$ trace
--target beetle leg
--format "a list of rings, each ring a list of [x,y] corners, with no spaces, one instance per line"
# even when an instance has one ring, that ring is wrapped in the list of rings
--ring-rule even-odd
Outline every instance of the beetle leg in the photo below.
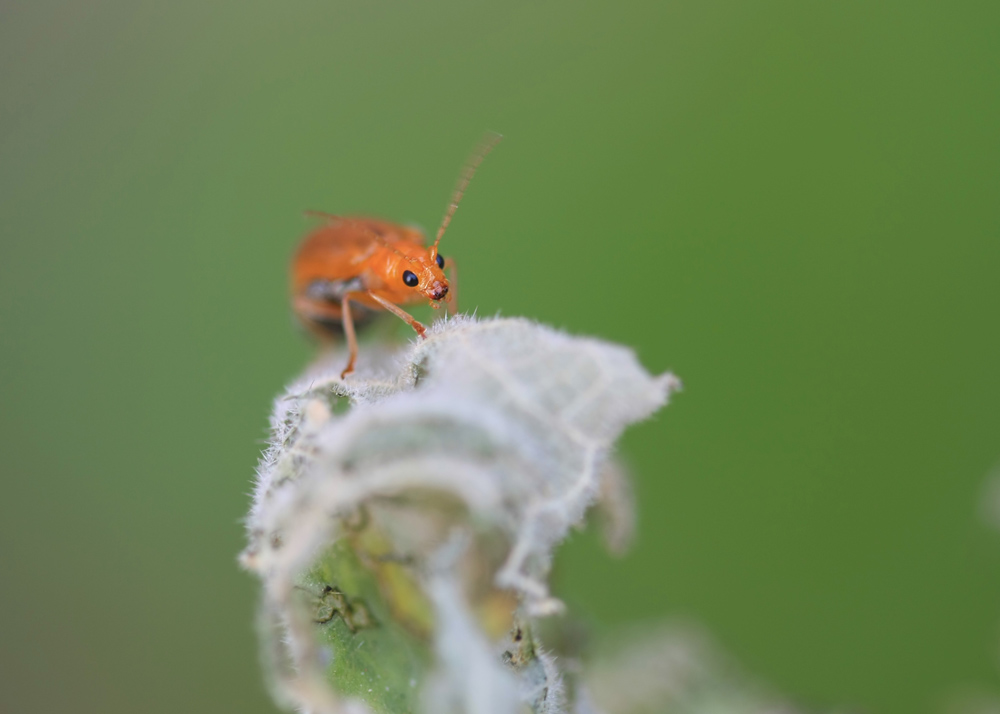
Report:
[[[343,322],[339,304],[331,304],[327,302],[313,299],[304,295],[296,295],[293,301],[293,311],[307,328],[322,341],[327,341],[331,339],[331,333],[326,326],[330,324]]]
[[[422,338],[425,337],[426,330],[425,326],[395,304],[383,298],[372,291],[368,291],[367,295],[383,306],[387,310],[391,312],[412,327]]]
[[[457,267],[453,258],[449,257],[445,257],[445,261],[448,273],[449,289],[449,295],[447,298],[447,304],[446,308],[449,315],[453,315],[457,313],[458,309],[458,284]]]
[[[349,351],[349,359],[347,365],[341,374],[341,381],[345,378],[347,374],[351,373],[354,369],[358,349],[353,319],[350,308],[350,293],[344,295],[341,301],[342,322]]]

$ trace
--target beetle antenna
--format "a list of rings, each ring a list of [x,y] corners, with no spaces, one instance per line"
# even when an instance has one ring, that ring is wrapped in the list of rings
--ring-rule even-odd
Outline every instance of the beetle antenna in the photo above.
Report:
[[[389,249],[412,264],[420,262],[407,255],[393,246],[375,231],[370,228],[359,221],[326,212],[314,210],[307,210],[303,212],[306,216],[324,218],[332,222],[338,222],[345,223],[360,228],[379,244]]]
[[[419,261],[407,255],[388,242],[382,235],[360,222],[346,219],[347,223],[360,228],[378,243],[394,252],[397,255],[408,261],[411,264],[417,264]]]
[[[407,255],[392,245],[381,236],[377,234],[372,230],[362,226],[379,244],[389,249],[399,256],[406,260],[411,264],[417,264],[420,262],[412,257]]]
[[[451,201],[447,209],[430,252],[431,259],[436,260],[438,252],[438,246],[468,186],[480,165],[487,155],[492,151],[502,138],[501,134],[494,132],[488,132],[480,142],[472,156],[465,165],[452,195]]]
[[[341,216],[317,210],[307,210],[303,211],[303,215],[310,217],[324,218],[332,222],[349,220]]]
[[[397,255],[408,261],[411,264],[418,264],[419,261],[405,254],[390,243],[379,233],[360,222],[348,220],[350,224],[360,228],[378,243],[392,251]]]

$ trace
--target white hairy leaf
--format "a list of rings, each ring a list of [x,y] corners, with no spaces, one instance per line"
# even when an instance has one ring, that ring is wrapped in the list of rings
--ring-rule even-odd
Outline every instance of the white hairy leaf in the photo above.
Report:
[[[747,674],[721,653],[696,626],[659,623],[619,633],[600,647],[600,652],[585,666],[579,701],[590,708],[582,711],[606,714],[651,714],[661,712],[676,714],[798,714],[798,709]]]
[[[602,494],[611,499],[612,541],[628,540],[629,500],[621,475],[607,469],[610,448],[626,426],[653,413],[680,384],[672,375],[650,376],[628,349],[593,339],[573,337],[522,319],[457,319],[436,324],[425,338],[398,354],[363,346],[359,372],[341,381],[342,354],[329,355],[312,367],[276,401],[270,446],[262,458],[248,524],[249,542],[241,561],[263,581],[262,626],[274,688],[282,701],[305,712],[331,714],[351,711],[507,714],[524,710],[550,714],[566,711],[560,674],[531,633],[531,620],[560,610],[546,584],[554,548]]]

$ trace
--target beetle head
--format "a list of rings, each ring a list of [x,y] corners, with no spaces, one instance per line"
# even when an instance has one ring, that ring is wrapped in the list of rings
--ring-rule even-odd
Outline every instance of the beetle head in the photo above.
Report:
[[[448,299],[449,289],[448,281],[443,271],[444,262],[443,258],[437,257],[431,258],[430,251],[424,249],[419,256],[409,258],[408,265],[403,266],[401,277],[404,285],[418,291],[431,302],[436,309],[441,301]]]
[[[393,245],[384,244],[394,253],[385,278],[389,288],[396,293],[417,293],[427,299],[435,308],[439,307],[441,302],[450,300],[449,291],[450,286],[444,272],[444,258],[437,256],[432,258],[430,249],[416,243],[400,242]]]

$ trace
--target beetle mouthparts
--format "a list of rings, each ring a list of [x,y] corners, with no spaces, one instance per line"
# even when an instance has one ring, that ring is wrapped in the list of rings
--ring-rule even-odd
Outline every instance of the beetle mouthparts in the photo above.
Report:
[[[436,283],[433,287],[431,293],[431,299],[438,301],[442,300],[447,294],[449,290],[448,286],[440,283]]]

